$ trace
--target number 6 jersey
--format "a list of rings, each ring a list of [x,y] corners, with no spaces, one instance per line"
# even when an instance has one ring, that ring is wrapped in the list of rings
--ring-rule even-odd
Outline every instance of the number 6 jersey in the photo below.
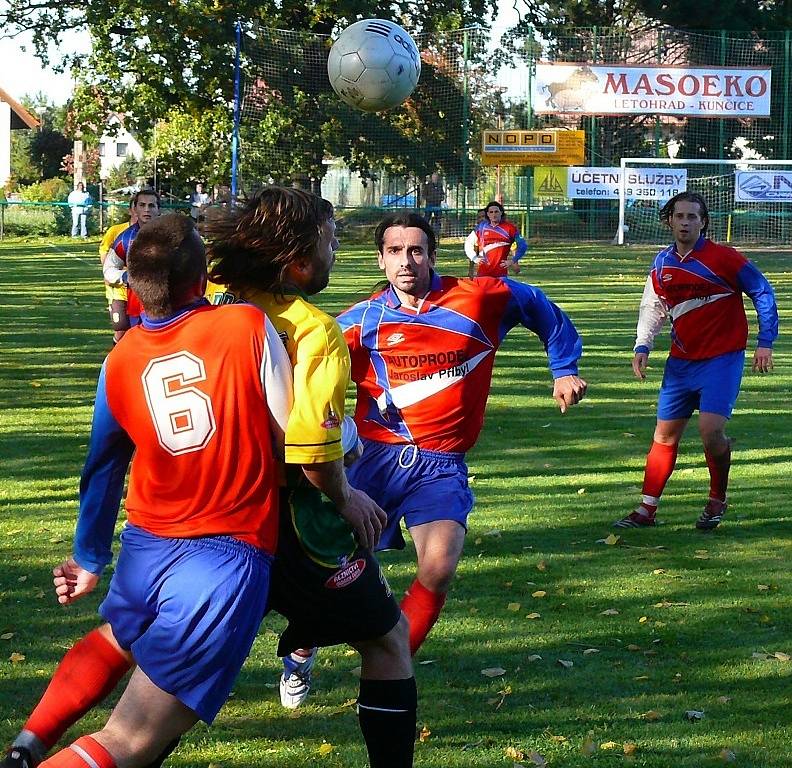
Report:
[[[110,546],[127,465],[132,460],[126,507],[128,522],[158,536],[180,538],[227,535],[249,543],[268,552],[274,552],[277,534],[277,470],[273,456],[273,437],[280,439],[291,404],[291,368],[281,341],[263,313],[251,306],[213,307],[201,302],[162,322],[144,318],[143,325],[130,331],[107,357],[99,379],[89,451],[81,478],[80,511],[74,547],[77,563],[97,573],[111,558]]]

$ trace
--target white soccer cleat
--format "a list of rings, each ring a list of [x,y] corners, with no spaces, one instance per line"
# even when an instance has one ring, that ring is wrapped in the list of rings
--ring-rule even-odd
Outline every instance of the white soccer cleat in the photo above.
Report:
[[[284,708],[296,709],[307,699],[311,686],[311,674],[317,655],[318,649],[313,647],[309,656],[302,661],[295,660],[292,655],[283,658],[284,670],[281,676],[279,686],[281,703]]]

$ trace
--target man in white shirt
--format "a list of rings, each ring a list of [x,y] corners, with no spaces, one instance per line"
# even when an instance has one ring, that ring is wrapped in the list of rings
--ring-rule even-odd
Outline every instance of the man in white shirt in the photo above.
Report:
[[[68,195],[67,202],[72,212],[72,222],[71,237],[78,237],[78,232],[83,239],[87,238],[87,217],[91,209],[92,200],[88,192],[86,192],[83,183],[79,182],[74,190]]]

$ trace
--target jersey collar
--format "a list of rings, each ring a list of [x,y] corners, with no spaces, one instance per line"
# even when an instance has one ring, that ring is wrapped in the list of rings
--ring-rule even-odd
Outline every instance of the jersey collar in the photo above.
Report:
[[[706,244],[707,239],[704,235],[700,235],[690,252],[683,255],[680,254],[675,241],[672,245],[672,253],[681,260],[685,259],[691,254],[702,250]]]
[[[180,308],[175,312],[167,317],[155,319],[148,318],[143,312],[141,315],[141,323],[143,327],[149,330],[158,330],[167,326],[188,313],[203,306],[209,306],[209,302],[204,297],[190,304]]]

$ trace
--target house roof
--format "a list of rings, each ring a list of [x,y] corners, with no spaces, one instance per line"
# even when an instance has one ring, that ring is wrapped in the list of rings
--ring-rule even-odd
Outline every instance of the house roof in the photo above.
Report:
[[[7,93],[4,89],[0,88],[0,102],[8,103],[11,109],[11,129],[37,128],[41,122],[32,115],[17,101]]]

